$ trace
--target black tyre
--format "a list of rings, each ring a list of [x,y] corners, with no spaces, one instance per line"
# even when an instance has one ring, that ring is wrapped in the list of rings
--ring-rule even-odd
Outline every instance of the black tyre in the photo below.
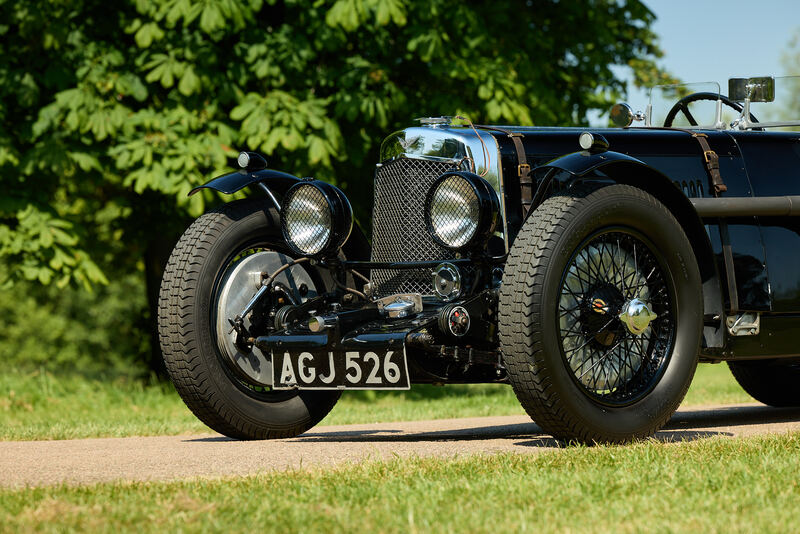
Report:
[[[543,203],[525,223],[514,243],[504,273],[500,295],[500,339],[509,378],[519,401],[537,424],[559,439],[584,442],[620,442],[650,436],[665,423],[681,403],[695,372],[702,327],[702,297],[700,276],[693,250],[678,222],[660,202],[640,189],[614,184],[582,197],[554,196]]]
[[[758,401],[773,407],[800,407],[800,364],[782,362],[778,360],[761,360],[755,361],[728,362],[729,367],[736,380],[748,394]]]
[[[291,259],[280,235],[278,214],[259,200],[244,200],[230,203],[197,219],[182,236],[169,259],[161,285],[158,318],[161,346],[167,369],[178,392],[191,411],[210,428],[227,436],[239,439],[269,439],[295,436],[315,425],[331,410],[340,396],[339,392],[303,391],[271,391],[267,384],[271,373],[271,360],[256,349],[244,354],[235,346],[227,315],[242,308],[259,287],[258,273],[286,263]],[[296,265],[279,275],[285,287],[298,287],[304,284],[303,295],[293,294],[294,299],[310,298],[327,283],[321,274]],[[254,314],[247,324],[253,334],[263,334],[268,327],[267,320],[259,323]]]

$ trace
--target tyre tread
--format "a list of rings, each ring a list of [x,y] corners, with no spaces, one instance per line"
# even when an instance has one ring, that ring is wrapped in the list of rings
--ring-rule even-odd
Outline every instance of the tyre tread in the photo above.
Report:
[[[551,196],[537,208],[535,217],[529,217],[519,233],[507,261],[499,298],[499,328],[502,353],[515,394],[527,413],[546,432],[560,440],[581,442],[589,444],[601,442],[622,442],[650,436],[665,424],[679,405],[688,390],[688,382],[673,404],[649,425],[634,436],[592,432],[583,425],[579,418],[566,409],[562,396],[546,372],[542,340],[543,318],[538,310],[542,309],[542,292],[546,265],[557,252],[556,245],[560,237],[567,229],[567,221],[574,218],[592,202],[599,202],[609,195],[627,194],[645,202],[668,217],[673,217],[667,208],[642,190],[630,186],[614,185],[591,192],[591,199],[581,192]]]
[[[227,436],[239,439],[270,439],[292,437],[304,432],[318,422],[332,409],[336,399],[322,410],[318,417],[283,427],[267,426],[243,417],[229,406],[209,375],[209,369],[198,350],[197,329],[203,327],[194,323],[193,309],[200,272],[213,245],[234,222],[252,213],[255,205],[252,201],[244,200],[230,203],[207,213],[195,220],[178,241],[166,265],[160,289],[158,307],[158,333],[165,365],[175,387],[185,404],[198,419],[211,428]]]

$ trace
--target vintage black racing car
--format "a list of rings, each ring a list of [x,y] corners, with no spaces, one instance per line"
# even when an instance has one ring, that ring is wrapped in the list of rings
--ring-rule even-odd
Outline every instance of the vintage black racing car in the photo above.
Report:
[[[717,88],[693,92],[684,87],[660,88],[678,101],[659,112],[652,102],[642,114],[621,103],[611,111],[616,128],[483,127],[448,117],[428,118],[385,139],[375,173],[371,243],[360,231],[344,192],[329,184],[268,169],[265,159],[253,151],[239,154],[240,169],[201,186],[229,194],[249,186],[254,195],[203,214],[180,238],[166,268],[160,294],[159,333],[166,366],[180,395],[196,416],[215,431],[244,440],[298,435],[322,420],[346,389],[406,389],[416,383],[509,383],[531,418],[555,438],[583,442],[620,442],[652,435],[673,415],[688,389],[698,362],[727,362],[740,384],[757,400],[775,406],[800,406],[800,133],[788,130],[800,122],[757,122],[757,103],[772,101],[780,78],[731,79],[727,98]],[[710,118],[700,120],[697,109],[710,106]]]

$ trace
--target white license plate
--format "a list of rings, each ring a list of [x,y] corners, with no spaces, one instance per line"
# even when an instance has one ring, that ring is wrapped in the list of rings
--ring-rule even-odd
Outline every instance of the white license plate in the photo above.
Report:
[[[295,350],[272,350],[273,374],[273,389],[364,389],[384,390],[393,389],[404,390],[410,388],[406,356],[404,347],[390,349],[353,351],[345,350],[330,351],[324,350],[301,351]]]

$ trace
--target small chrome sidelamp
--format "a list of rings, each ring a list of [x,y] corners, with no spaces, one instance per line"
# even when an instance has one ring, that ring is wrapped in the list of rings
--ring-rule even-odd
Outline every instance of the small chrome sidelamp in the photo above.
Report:
[[[256,152],[241,151],[237,158],[237,163],[243,171],[250,172],[261,170],[267,168],[267,162],[265,158]]]

